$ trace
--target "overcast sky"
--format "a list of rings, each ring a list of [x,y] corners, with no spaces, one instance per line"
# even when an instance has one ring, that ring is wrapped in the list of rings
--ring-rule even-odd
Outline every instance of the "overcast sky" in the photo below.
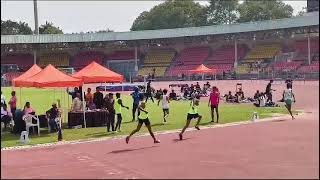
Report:
[[[45,23],[45,21],[53,22],[57,26],[61,27],[65,33],[94,31],[106,29],[108,28],[120,32],[125,31],[129,31],[132,24],[136,17],[138,17],[141,12],[150,10],[154,6],[161,3],[163,1],[38,1],[38,9],[39,25]],[[5,1],[1,0],[1,19],[5,20],[9,19],[17,21],[22,21],[27,22],[32,29],[34,29],[33,1],[12,1],[14,0]],[[307,6],[307,1],[283,1],[286,3],[291,5],[294,9],[295,14]],[[207,4],[207,1],[200,1],[200,4]]]

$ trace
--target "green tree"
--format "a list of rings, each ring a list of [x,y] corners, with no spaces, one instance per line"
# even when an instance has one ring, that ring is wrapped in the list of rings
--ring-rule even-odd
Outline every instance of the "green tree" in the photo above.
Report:
[[[297,16],[303,16],[306,12],[307,14],[307,7],[303,7],[302,10],[297,13]]]
[[[32,31],[28,24],[24,22],[19,22],[8,20],[5,21],[1,20],[1,35],[23,35],[32,34]]]
[[[40,26],[39,29],[39,34],[63,34],[63,32],[60,28],[53,25],[53,23],[49,22],[46,21],[46,23]]]
[[[108,28],[105,30],[100,30],[95,32],[98,33],[102,33],[109,32],[113,32],[115,31]]]
[[[245,0],[241,5],[240,3],[238,10],[239,14],[239,18],[238,22],[249,22],[256,21],[271,20],[292,17],[293,9],[291,6],[279,0],[263,0],[259,1],[253,0]]]
[[[236,22],[237,18],[237,12],[238,0],[210,0],[210,4],[207,8],[207,20],[209,25],[228,24],[230,24]]]
[[[186,27],[201,26],[206,25],[206,13],[205,8],[198,3],[193,2],[195,1],[189,0],[178,1],[176,0],[168,0],[154,7],[149,11],[145,11],[140,14],[135,20],[131,28],[132,31],[143,30],[165,29]]]

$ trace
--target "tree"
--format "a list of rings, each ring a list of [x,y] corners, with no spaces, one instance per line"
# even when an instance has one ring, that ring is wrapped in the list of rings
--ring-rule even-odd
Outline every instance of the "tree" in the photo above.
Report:
[[[207,20],[209,25],[228,24],[230,24],[236,22],[237,18],[237,12],[238,0],[211,0],[210,3],[210,4],[207,8]]]
[[[143,30],[165,29],[186,27],[201,26],[206,25],[206,13],[205,8],[198,3],[193,2],[195,1],[189,0],[178,1],[176,0],[168,0],[152,8],[149,12],[147,11],[142,12],[135,20],[131,28],[132,31]]]
[[[32,34],[32,31],[28,24],[24,22],[19,22],[8,20],[5,21],[1,20],[1,35],[23,35]]]
[[[40,26],[39,29],[39,33],[42,34],[63,34],[63,31],[58,27],[56,27],[52,24],[54,23],[48,22],[46,20],[46,23]]]
[[[298,12],[297,16],[303,16],[306,12],[307,14],[307,7],[303,7],[301,11]]]
[[[238,10],[239,14],[239,18],[238,22],[251,22],[256,21],[271,20],[292,17],[293,9],[291,6],[279,0],[264,0],[260,1],[252,0],[245,0],[241,5],[240,3]]]
[[[100,30],[95,32],[98,33],[102,33],[109,32],[113,32],[115,31],[108,28],[105,30]]]

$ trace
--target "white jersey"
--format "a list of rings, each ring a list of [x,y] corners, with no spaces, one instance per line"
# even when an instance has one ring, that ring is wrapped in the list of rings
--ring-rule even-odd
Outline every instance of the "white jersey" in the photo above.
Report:
[[[169,103],[167,99],[167,95],[162,95],[162,108],[165,109],[169,109]]]
[[[284,100],[293,100],[293,96],[292,89],[288,89],[284,90]]]

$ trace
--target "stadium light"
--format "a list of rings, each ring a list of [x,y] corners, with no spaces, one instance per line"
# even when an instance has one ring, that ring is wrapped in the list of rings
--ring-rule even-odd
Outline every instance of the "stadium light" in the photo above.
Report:
[[[39,33],[38,18],[37,2],[37,0],[33,0],[34,6],[34,13],[35,27],[35,34],[38,35]]]

